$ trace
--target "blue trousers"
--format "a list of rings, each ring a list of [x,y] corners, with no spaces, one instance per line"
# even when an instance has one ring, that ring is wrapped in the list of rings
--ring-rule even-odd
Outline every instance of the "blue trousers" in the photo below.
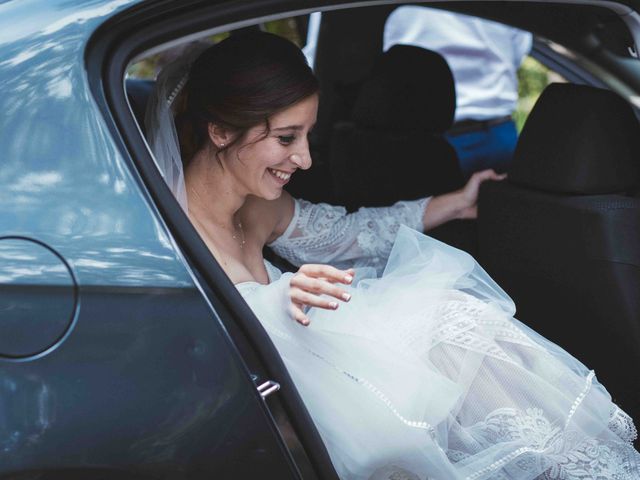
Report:
[[[461,133],[445,134],[446,138],[456,151],[463,174],[467,177],[477,171],[492,168],[499,173],[507,171],[517,143],[517,130],[513,121],[506,121],[502,123],[473,131]]]

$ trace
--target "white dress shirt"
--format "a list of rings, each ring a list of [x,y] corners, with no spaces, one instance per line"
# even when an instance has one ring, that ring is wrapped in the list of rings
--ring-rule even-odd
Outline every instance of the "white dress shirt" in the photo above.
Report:
[[[470,16],[419,6],[401,6],[392,12],[385,25],[383,47],[385,51],[395,44],[405,44],[418,46],[438,52],[446,59],[453,73],[456,89],[456,104],[455,121],[470,119],[482,120],[509,115],[515,110],[518,98],[517,69],[532,47],[532,34],[502,24]],[[320,13],[313,13],[310,19],[307,44],[304,51],[309,63],[313,65],[320,22]]]
[[[523,59],[531,49],[532,39],[531,34],[502,24],[470,16],[420,6],[402,6],[393,11],[388,18],[385,26],[383,47],[385,51],[395,44],[409,44],[433,50],[444,56],[452,70],[455,82],[457,102],[455,120],[475,119],[480,120],[509,115],[515,110],[518,98],[517,71]]]

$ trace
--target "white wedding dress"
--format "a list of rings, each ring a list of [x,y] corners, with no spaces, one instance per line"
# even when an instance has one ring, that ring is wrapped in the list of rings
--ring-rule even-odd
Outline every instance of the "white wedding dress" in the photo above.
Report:
[[[290,318],[288,290],[291,273],[283,274],[267,262],[270,285],[247,282],[236,285],[276,345],[325,443],[341,479],[587,479],[640,479],[640,456],[631,445],[637,433],[630,418],[611,401],[611,397],[589,369],[566,352],[514,319],[514,303],[469,255],[417,232],[427,200],[400,202],[392,207],[364,209],[348,216],[343,208],[297,200],[294,217],[287,231],[270,246],[294,264],[327,263],[341,267],[359,266],[350,302],[333,311],[310,309],[311,326],[303,327]]]

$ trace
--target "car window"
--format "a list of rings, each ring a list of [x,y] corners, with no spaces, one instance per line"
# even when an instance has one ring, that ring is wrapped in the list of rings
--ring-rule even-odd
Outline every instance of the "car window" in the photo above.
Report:
[[[127,72],[127,78],[131,79],[148,80],[153,80],[164,65],[174,59],[182,53],[193,47],[195,43],[203,43],[214,44],[229,36],[229,32],[224,32],[206,37],[195,42],[189,42],[137,60],[128,67]],[[263,23],[249,28],[256,28],[285,37],[294,43],[299,47],[303,47],[306,41],[307,21],[307,16],[298,16],[275,20]]]
[[[523,61],[517,73],[518,79],[518,101],[516,109],[513,114],[518,132],[520,132],[529,114],[543,90],[550,84],[556,82],[561,82],[563,83],[567,81],[563,76],[547,67],[530,55],[528,55]]]
[[[542,63],[529,53],[524,59],[517,72],[518,84],[518,101],[517,106],[513,113],[517,128],[519,132],[537,99],[546,86],[554,82],[567,82],[565,78]],[[306,18],[307,33],[303,49],[310,64],[314,64],[317,39],[321,21],[321,12],[316,12],[311,15],[299,18]],[[394,16],[392,11],[385,24],[385,42],[392,40],[386,36],[395,37],[402,36],[402,32],[390,31],[386,30],[389,20]],[[546,42],[542,38],[537,42]],[[410,33],[408,37],[416,36]],[[385,45],[385,49],[389,46]]]

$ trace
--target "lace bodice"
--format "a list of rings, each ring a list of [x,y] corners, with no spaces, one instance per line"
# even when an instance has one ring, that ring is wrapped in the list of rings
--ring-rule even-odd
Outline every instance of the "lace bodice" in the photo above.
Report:
[[[358,267],[374,267],[380,275],[385,264],[400,226],[405,225],[417,231],[423,231],[423,216],[430,197],[412,201],[401,201],[389,207],[363,208],[349,214],[344,207],[333,206],[325,203],[316,204],[296,198],[294,215],[287,229],[282,235],[269,245],[277,254],[298,266],[307,263],[327,263],[339,268]]]

